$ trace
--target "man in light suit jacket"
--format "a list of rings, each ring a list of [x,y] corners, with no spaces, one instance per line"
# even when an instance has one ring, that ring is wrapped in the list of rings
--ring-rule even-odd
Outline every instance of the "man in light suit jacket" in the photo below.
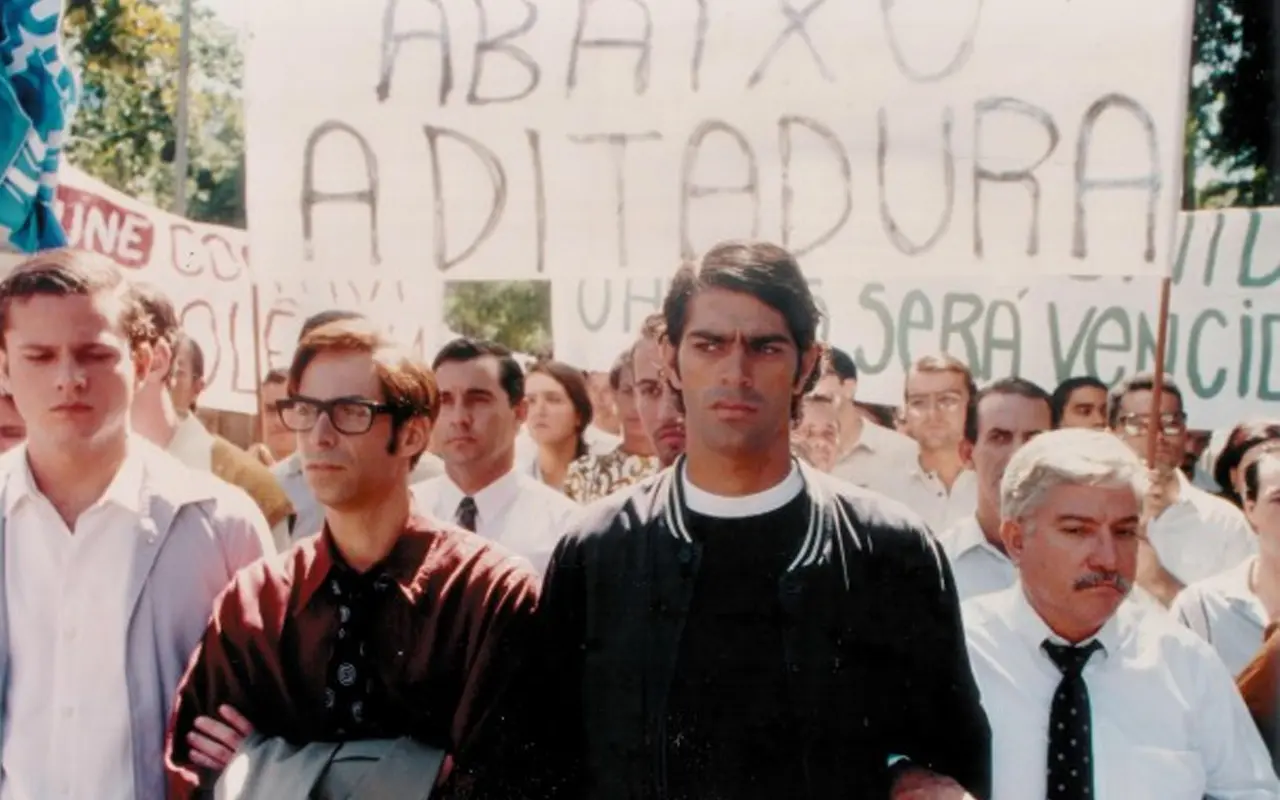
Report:
[[[211,613],[214,600],[238,569],[258,559],[271,547],[265,518],[243,492],[209,475],[192,471],[130,430],[130,406],[150,367],[149,323],[136,294],[112,263],[85,253],[52,250],[29,259],[0,281],[0,342],[4,378],[28,427],[28,441],[0,461],[0,798],[93,798],[97,800],[164,800],[163,751],[165,729],[178,681]]]

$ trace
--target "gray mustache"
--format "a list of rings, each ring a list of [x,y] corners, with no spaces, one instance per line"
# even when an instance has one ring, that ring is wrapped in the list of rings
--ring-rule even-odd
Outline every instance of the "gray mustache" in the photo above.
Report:
[[[1077,591],[1090,589],[1102,586],[1111,586],[1116,588],[1122,593],[1127,594],[1133,587],[1132,581],[1117,573],[1109,572],[1094,572],[1086,575],[1076,580],[1073,587]]]

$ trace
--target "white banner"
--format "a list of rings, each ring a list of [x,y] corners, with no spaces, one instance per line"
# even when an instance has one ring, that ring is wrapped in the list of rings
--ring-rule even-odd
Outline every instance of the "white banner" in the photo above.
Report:
[[[55,211],[68,237],[69,246],[106,255],[123,268],[129,278],[155,285],[171,299],[178,311],[185,330],[200,344],[205,356],[206,389],[201,405],[218,410],[252,411],[256,406],[256,377],[254,373],[252,281],[248,265],[248,236],[244,230],[196,223],[142,203],[94,179],[66,163],[60,169]],[[19,254],[1,253],[0,270],[6,271],[24,258]]]
[[[810,274],[832,280],[932,275],[1164,274],[1179,194],[1192,3],[1188,0],[578,0],[277,0],[253,3],[246,86],[249,134],[248,192],[254,253],[275,274],[392,274],[421,280],[643,274],[665,271],[720,239],[756,236],[778,241],[803,255]]]
[[[1022,287],[989,281],[832,281],[819,277],[812,282],[828,314],[823,336],[854,355],[860,370],[859,397],[870,402],[899,405],[905,366],[924,354],[946,351],[968,362],[980,382],[1013,375],[1028,377],[1050,390],[1066,377],[1091,373],[1108,382],[1154,366],[1159,279],[1044,278]],[[1167,366],[1181,384],[1193,425],[1209,428],[1230,425],[1248,416],[1280,416],[1280,208],[1254,211],[1201,212],[1182,216],[1172,298]],[[553,330],[557,357],[589,368],[606,370],[614,357],[633,340],[645,316],[660,309],[666,278],[627,278],[553,281]]]
[[[153,284],[167,294],[177,307],[185,330],[200,344],[205,356],[207,389],[200,402],[205,408],[250,413],[255,412],[257,379],[253,350],[253,276],[248,263],[249,236],[244,230],[195,223],[130,198],[70,166],[61,167],[56,209],[72,247],[105,254],[127,271],[129,278]],[[354,270],[346,278],[265,280],[260,287],[261,371],[289,365],[301,321],[309,314],[332,308],[355,309],[384,324],[386,331],[429,361],[443,340],[441,293],[419,282],[385,280]],[[20,255],[0,252],[0,270],[6,270],[23,259]]]

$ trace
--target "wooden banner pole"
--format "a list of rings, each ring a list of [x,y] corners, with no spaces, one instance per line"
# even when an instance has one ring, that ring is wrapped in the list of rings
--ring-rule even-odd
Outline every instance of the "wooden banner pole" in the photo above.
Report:
[[[1151,411],[1148,422],[1147,463],[1149,468],[1155,468],[1157,449],[1161,425],[1161,408],[1164,391],[1165,365],[1165,357],[1167,346],[1169,311],[1172,281],[1170,277],[1164,277],[1161,282],[1155,353],[1155,363]]]
[[[255,380],[255,393],[257,405],[254,414],[257,423],[255,427],[256,435],[255,443],[265,442],[266,436],[266,421],[261,412],[263,405],[263,398],[262,393],[264,372],[262,368],[262,345],[260,299],[259,284],[255,277],[251,283],[251,309],[253,333],[253,346],[254,350],[253,365]]]

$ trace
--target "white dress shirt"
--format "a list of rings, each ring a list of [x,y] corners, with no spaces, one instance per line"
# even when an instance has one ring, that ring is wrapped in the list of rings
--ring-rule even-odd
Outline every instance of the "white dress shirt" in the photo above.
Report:
[[[869,483],[868,487],[904,504],[922,517],[936,536],[976,512],[978,483],[975,473],[971,470],[961,472],[949,491],[936,474],[924,471],[917,459],[895,469],[887,467],[881,474]]]
[[[1163,566],[1184,585],[1215,576],[1236,566],[1257,553],[1256,537],[1241,511],[1229,503],[1193,486],[1179,471],[1177,477],[1181,485],[1179,498],[1148,526],[1148,536]]]
[[[864,420],[857,444],[830,470],[833,476],[862,487],[870,486],[888,472],[900,473],[909,469],[912,464],[918,464],[919,452],[918,444],[908,436]]]
[[[937,540],[950,562],[960,601],[1007,589],[1017,581],[1018,575],[1016,568],[1006,555],[988,541],[975,516],[969,516],[937,536]]]
[[[528,560],[540,573],[544,572],[556,545],[567,530],[571,518],[580,510],[580,506],[544,484],[514,469],[472,496],[477,506],[476,533],[501,545]],[[441,520],[456,524],[458,506],[466,495],[446,474],[414,485],[412,489],[417,508]]]
[[[1128,600],[1094,637],[1104,648],[1090,659],[1083,673],[1090,697],[1094,796],[1102,800],[1200,800],[1207,795],[1219,800],[1277,800],[1280,788],[1267,751],[1226,668],[1205,642],[1163,613],[1149,613]],[[1050,704],[1063,675],[1040,647],[1046,639],[1063,643],[1031,607],[1020,583],[1005,591],[976,598],[963,605],[969,655],[992,731],[993,800],[1016,800],[1045,797]]]
[[[1203,637],[1218,653],[1232,675],[1238,676],[1262,648],[1268,617],[1264,606],[1250,587],[1250,577],[1257,560],[1256,556],[1221,574],[1192,584],[1179,593],[1170,610],[1180,622]]]
[[[131,800],[134,794],[131,718],[126,681],[126,655],[130,582],[125,579],[133,568],[134,537],[144,536],[142,511],[143,465],[132,451],[101,498],[77,519],[72,532],[34,482],[25,458],[7,474],[4,568],[10,644],[9,678],[4,690],[5,713],[0,800],[54,800],[73,797],[85,800]]]

